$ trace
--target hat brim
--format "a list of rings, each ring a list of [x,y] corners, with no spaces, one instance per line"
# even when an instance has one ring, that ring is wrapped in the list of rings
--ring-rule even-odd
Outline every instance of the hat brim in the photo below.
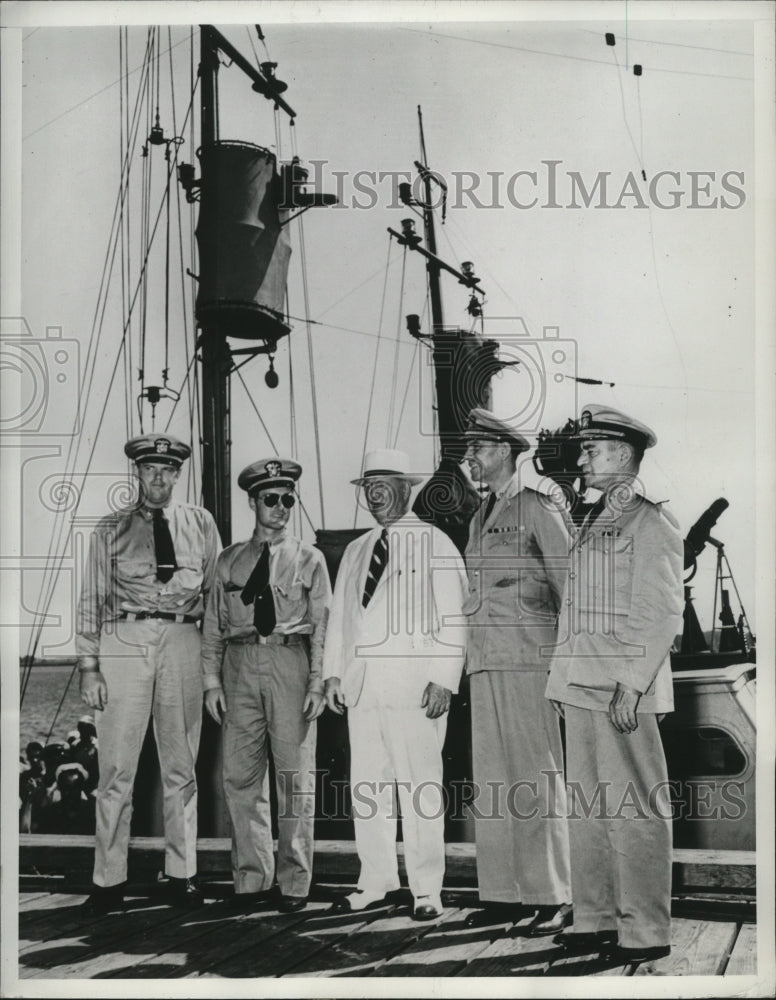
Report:
[[[412,474],[393,471],[379,472],[371,473],[350,481],[354,485],[362,486],[371,481],[383,479],[395,478],[404,480],[408,482],[412,485],[417,485],[424,481],[424,477],[416,474]]]
[[[250,496],[266,490],[269,490],[280,487],[285,487],[295,489],[296,481],[292,479],[279,477],[267,482],[244,486],[241,486]]]

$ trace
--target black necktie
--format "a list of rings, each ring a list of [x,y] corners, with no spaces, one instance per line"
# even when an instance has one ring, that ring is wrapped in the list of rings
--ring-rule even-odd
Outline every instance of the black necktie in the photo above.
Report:
[[[362,602],[363,609],[367,607],[373,595],[388,559],[388,548],[387,529],[384,528],[375,543],[366,580]]]
[[[265,542],[255,566],[241,593],[242,602],[246,606],[252,602],[254,606],[253,622],[259,634],[263,636],[269,636],[273,631],[276,624],[276,615],[272,590],[270,583],[270,560],[269,545]]]
[[[159,581],[165,583],[171,579],[174,573],[178,569],[173,542],[168,521],[164,516],[161,508],[154,508],[152,512],[155,555],[157,565],[156,576]]]
[[[605,501],[605,494],[602,494],[598,501],[593,506],[588,513],[585,524],[585,527],[589,530],[593,525],[596,520],[604,510],[606,506]]]
[[[491,514],[496,503],[497,499],[495,492],[491,491],[484,509],[483,520],[483,524],[487,521]]]

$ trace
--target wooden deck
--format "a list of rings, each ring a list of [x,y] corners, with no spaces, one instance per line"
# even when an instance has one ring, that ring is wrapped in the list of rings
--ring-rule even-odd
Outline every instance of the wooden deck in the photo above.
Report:
[[[229,904],[231,887],[227,881],[203,880],[207,904],[193,913],[165,905],[146,887],[135,887],[122,912],[97,919],[84,916],[79,908],[86,894],[64,890],[64,878],[22,876],[19,900],[19,978],[100,979],[286,977],[412,977],[704,975],[725,976],[756,975],[755,905],[753,900],[687,897],[674,899],[673,950],[669,958],[641,965],[618,966],[593,954],[566,958],[551,938],[529,938],[522,936],[528,917],[517,923],[503,923],[472,929],[464,927],[465,918],[477,907],[475,888],[450,888],[442,895],[446,910],[436,922],[416,923],[409,915],[410,898],[360,915],[328,912],[332,902],[351,889],[347,884],[316,883],[307,910],[287,916],[270,907],[247,914],[234,913]]]

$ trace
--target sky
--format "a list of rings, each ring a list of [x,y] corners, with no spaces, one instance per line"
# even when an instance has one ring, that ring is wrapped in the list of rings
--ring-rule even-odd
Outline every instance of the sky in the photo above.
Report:
[[[725,546],[744,607],[754,625],[756,300],[755,233],[758,199],[755,146],[759,64],[756,33],[745,5],[703,18],[680,5],[669,19],[660,7],[631,5],[627,25],[620,5],[576,5],[575,19],[523,20],[518,6],[475,8],[498,20],[452,20],[264,25],[266,52],[249,25],[215,22],[251,62],[272,56],[296,114],[293,130],[250,85],[225,58],[219,72],[220,136],[267,146],[287,161],[295,150],[307,162],[315,188],[339,194],[340,205],[304,214],[304,256],[296,223],[291,223],[290,313],[299,320],[276,354],[280,388],[265,387],[266,358],[248,362],[232,383],[233,539],[251,532],[250,512],[235,482],[241,467],[277,450],[303,463],[302,496],[309,519],[299,516],[298,531],[369,524],[349,481],[360,472],[362,449],[394,445],[407,451],[416,470],[433,470],[433,399],[428,352],[405,333],[404,314],[418,312],[428,326],[423,260],[389,243],[387,227],[398,229],[408,210],[396,203],[394,176],[419,159],[417,106],[422,107],[428,163],[448,184],[447,216],[437,235],[439,254],[454,266],[471,259],[486,292],[484,334],[502,342],[502,356],[525,362],[494,380],[494,410],[527,432],[560,425],[587,402],[610,404],[650,425],[659,439],[641,467],[646,493],[668,504],[684,533],[718,496],[731,503],[714,532]],[[67,341],[69,381],[49,384],[44,421],[26,440],[20,475],[23,625],[45,601],[50,539],[59,544],[62,565],[41,642],[50,656],[69,651],[81,554],[93,522],[124,489],[123,440],[139,431],[137,404],[141,309],[132,313],[129,391],[121,362],[111,383],[125,323],[125,303],[136,287],[141,255],[141,157],[135,148],[122,248],[116,251],[105,296],[101,290],[119,184],[122,132],[137,91],[147,32],[141,9],[121,44],[117,26],[29,26],[22,31],[22,210],[21,313],[33,338],[44,341],[51,326]],[[197,269],[190,234],[193,213],[181,198],[182,254],[177,235],[177,194],[172,197],[169,299],[165,295],[165,214],[149,256],[146,302],[146,382],[160,384],[168,309],[170,386],[181,388],[193,339],[191,282],[180,270]],[[196,114],[186,118],[199,39],[185,21],[159,30],[157,72],[160,120],[166,134],[183,133],[178,160],[195,163],[200,129]],[[703,627],[711,628],[715,557],[709,548],[701,555],[694,590]],[[453,277],[443,277],[445,321],[469,329],[466,293]],[[179,406],[162,401],[154,424],[191,441],[186,392]],[[158,146],[151,155],[150,218],[161,208],[164,162]],[[304,327],[303,257],[311,331]],[[295,428],[292,432],[289,357],[293,366]],[[578,385],[570,373],[614,385]],[[128,86],[120,83],[120,57],[130,70]],[[536,478],[528,461],[521,469],[528,485]],[[59,486],[69,468],[77,475],[71,486]],[[196,501],[195,465],[188,498]],[[22,377],[22,411],[30,391]],[[79,435],[70,433],[77,409]]]

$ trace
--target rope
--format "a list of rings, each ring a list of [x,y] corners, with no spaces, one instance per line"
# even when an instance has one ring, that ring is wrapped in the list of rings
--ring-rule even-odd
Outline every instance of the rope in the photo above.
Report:
[[[387,259],[384,271],[384,280],[378,324],[377,344],[375,348],[375,353],[370,390],[368,409],[362,446],[361,460],[360,464],[362,468],[366,452],[367,441],[370,427],[377,369],[382,331],[382,327],[389,269],[391,249],[393,237],[389,236]],[[358,501],[356,497],[354,513],[353,528],[355,528],[358,514]]]

